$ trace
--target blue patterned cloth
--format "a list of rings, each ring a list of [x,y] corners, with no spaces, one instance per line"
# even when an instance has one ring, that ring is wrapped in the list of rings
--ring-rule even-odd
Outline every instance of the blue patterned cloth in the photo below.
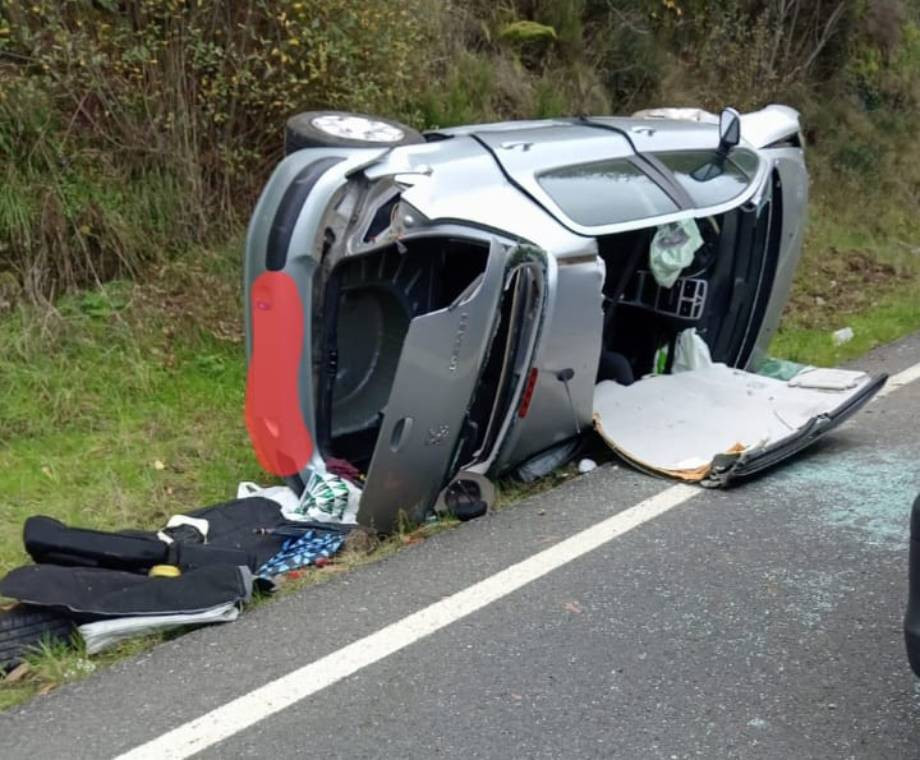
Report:
[[[259,568],[257,576],[268,579],[295,570],[315,564],[316,560],[321,557],[329,559],[338,552],[344,543],[345,536],[337,532],[320,532],[309,530],[301,536],[289,538],[282,545],[281,550]]]

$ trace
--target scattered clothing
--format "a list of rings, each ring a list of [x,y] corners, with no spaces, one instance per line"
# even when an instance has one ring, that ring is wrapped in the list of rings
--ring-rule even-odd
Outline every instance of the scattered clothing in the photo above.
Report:
[[[246,498],[218,504],[181,516],[171,518],[165,530],[170,531],[167,542],[161,539],[160,533],[144,532],[109,532],[70,527],[50,517],[40,516],[28,518],[24,528],[24,541],[27,552],[37,563],[67,566],[104,568],[145,573],[154,565],[175,565],[184,571],[214,565],[245,565],[253,572],[279,550],[282,539],[267,533],[257,533],[288,524],[275,502],[264,498]]]
[[[330,457],[325,460],[326,469],[328,473],[339,476],[356,486],[360,487],[363,482],[363,476],[360,470],[356,466],[344,459],[334,458]]]
[[[282,516],[289,521],[309,521],[353,525],[357,523],[357,515],[361,493],[361,489],[341,476],[317,470],[313,470],[308,478],[306,486],[300,495],[287,486],[262,487],[252,482],[241,482],[238,487],[237,498],[246,498],[259,497],[272,500],[280,507]]]
[[[209,524],[207,520],[184,515],[174,515],[168,521],[166,527],[157,533],[157,537],[162,541],[168,544],[174,541],[180,541],[186,543],[207,543]]]
[[[342,532],[336,531],[321,532],[314,530],[308,530],[304,535],[289,538],[283,542],[281,551],[265,563],[258,571],[258,576],[268,579],[272,579],[279,575],[316,564],[317,560],[321,558],[329,559],[339,551],[344,544],[345,536]]]
[[[170,539],[168,544],[153,534],[122,534],[73,528],[49,517],[37,516],[26,519],[24,531],[25,546],[29,554],[38,563],[64,566],[91,567],[142,573],[157,565],[174,566],[182,570],[221,564],[246,565],[252,569],[259,564],[259,556],[240,549],[214,544],[206,545],[194,540],[188,543]]]
[[[274,589],[274,576],[330,558],[343,546],[350,522],[354,524],[360,490],[339,475],[316,473],[301,497],[285,486],[262,489],[254,484],[241,483],[237,499],[171,517],[159,531],[108,532],[72,527],[44,515],[26,519],[23,536],[26,549],[37,564],[16,568],[0,581],[0,595],[46,610],[61,612],[80,628],[89,653],[99,652],[128,637],[182,626],[235,621],[256,583],[264,590]]]
[[[250,599],[254,580],[248,568],[229,565],[219,565],[191,570],[175,578],[162,578],[97,567],[69,567],[45,564],[17,567],[0,581],[0,595],[27,603],[97,618],[114,618],[132,616],[198,613],[223,605],[244,603]]]

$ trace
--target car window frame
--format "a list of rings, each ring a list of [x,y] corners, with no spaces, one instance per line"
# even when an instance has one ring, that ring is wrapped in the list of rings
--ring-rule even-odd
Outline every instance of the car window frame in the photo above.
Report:
[[[762,189],[769,175],[769,162],[753,147],[745,145],[759,160],[756,172],[743,192],[729,201],[712,206],[697,206],[662,163],[660,167],[668,173],[663,173],[649,157],[654,154],[639,154],[625,158],[634,163],[671,198],[686,196],[676,212],[658,216],[651,216],[629,221],[595,226],[582,225],[571,219],[541,186],[536,172],[528,172],[526,176],[509,177],[509,179],[541,206],[569,231],[584,237],[594,237],[662,225],[686,219],[707,216],[717,216],[740,206],[757,196]],[[541,167],[540,174],[559,168],[563,167]]]

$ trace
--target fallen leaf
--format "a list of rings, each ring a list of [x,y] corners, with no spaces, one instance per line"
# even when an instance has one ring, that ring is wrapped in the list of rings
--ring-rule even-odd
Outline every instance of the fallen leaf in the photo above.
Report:
[[[156,459],[153,464],[154,469],[155,469],[159,471],[165,470],[166,466],[161,460],[157,459]]]
[[[564,604],[564,609],[574,614],[581,614],[583,610],[582,609],[577,601],[571,601]]]
[[[22,662],[7,674],[4,680],[5,683],[14,683],[25,677],[30,671],[30,665],[26,662]]]

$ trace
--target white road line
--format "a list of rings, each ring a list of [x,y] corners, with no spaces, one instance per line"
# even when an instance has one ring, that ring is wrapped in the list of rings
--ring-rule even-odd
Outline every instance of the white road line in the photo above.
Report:
[[[614,539],[686,502],[704,491],[697,487],[680,484],[671,487],[544,550],[481,581],[347,646],[252,691],[119,756],[116,760],[183,760],[243,730],[477,611]]]
[[[520,562],[343,648],[252,691],[119,756],[114,760],[183,760],[208,748],[414,643],[479,610],[612,540],[684,503],[704,490],[695,486],[675,485]],[[881,398],[920,378],[919,363],[891,377],[875,398]]]
[[[876,394],[875,398],[881,398],[919,379],[920,379],[920,362],[910,367],[895,375],[891,376],[883,388]]]

